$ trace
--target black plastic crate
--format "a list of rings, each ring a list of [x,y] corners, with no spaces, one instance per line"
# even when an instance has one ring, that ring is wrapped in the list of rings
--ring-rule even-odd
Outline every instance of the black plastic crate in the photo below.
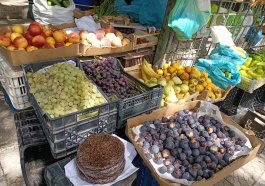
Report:
[[[60,158],[72,153],[76,151],[79,143],[89,136],[89,134],[99,133],[102,132],[111,133],[115,131],[117,119],[117,114],[118,113],[115,112],[111,113],[107,114],[109,115],[105,115],[105,118],[96,118],[90,121],[89,123],[85,122],[78,123],[73,126],[63,129],[54,133],[52,133],[46,128],[44,128],[44,131],[51,148],[52,153],[54,158]]]
[[[73,185],[67,177],[66,177],[64,169],[64,166],[74,158],[75,157],[68,157],[48,166],[45,170],[44,177],[47,185],[50,186],[73,186]],[[133,174],[127,178],[118,182],[112,185],[115,186],[131,186],[136,177],[136,173]]]
[[[117,102],[110,102],[103,92],[98,88],[100,92],[104,97],[108,103],[99,106],[86,109],[59,117],[55,118],[51,118],[49,115],[44,113],[40,107],[37,101],[33,95],[29,93],[28,95],[31,103],[35,110],[40,113],[44,121],[44,127],[48,127],[51,132],[57,131],[76,124],[80,120],[88,122],[91,120],[91,116],[85,117],[88,114],[93,113],[97,116],[99,116],[107,114],[116,110],[117,110]],[[26,74],[29,72],[35,72],[41,69],[51,65],[63,62],[65,62],[65,60],[71,60],[75,62],[77,67],[79,67],[82,71],[82,66],[77,58],[70,58],[66,59],[60,59],[48,61],[44,61],[36,63],[31,64],[23,65],[23,71],[25,76],[27,92],[29,92],[29,85],[28,80]]]
[[[126,72],[124,70],[119,60],[115,58],[114,58],[117,64],[116,64],[119,69],[131,86],[135,87],[142,92],[140,94],[132,97],[119,100],[118,105],[118,114],[117,129],[123,128],[126,125],[127,119],[131,118],[144,113],[149,113],[154,110],[160,108],[163,94],[163,87],[159,86],[160,85],[151,88],[146,85]]]
[[[44,165],[41,167],[42,164],[38,164],[37,166],[33,166],[32,158],[38,150],[43,155],[47,155],[49,151],[49,147],[48,142],[42,130],[41,125],[36,116],[34,111],[31,107],[30,109],[18,111],[18,112],[14,114],[14,119],[17,131],[17,135],[19,147],[20,159],[21,166],[22,172],[24,179],[24,181],[27,186],[32,185],[43,185],[42,178],[34,179],[36,172],[40,173],[37,177],[41,177],[41,170],[43,174]],[[39,160],[40,158],[39,154],[38,156]]]

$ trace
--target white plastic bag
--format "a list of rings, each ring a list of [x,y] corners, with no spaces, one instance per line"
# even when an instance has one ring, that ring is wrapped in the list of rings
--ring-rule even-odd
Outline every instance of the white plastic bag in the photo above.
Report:
[[[45,0],[33,0],[34,4],[33,7],[33,11],[34,19],[38,22],[42,23],[43,24],[54,24],[73,23],[74,21],[73,10],[75,9],[75,5],[73,1],[74,0],[70,0],[70,6],[66,8],[55,5],[56,6],[48,6],[47,1]]]

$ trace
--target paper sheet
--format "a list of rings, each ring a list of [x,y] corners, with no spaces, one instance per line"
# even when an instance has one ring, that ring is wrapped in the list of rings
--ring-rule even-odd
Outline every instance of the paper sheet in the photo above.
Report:
[[[127,141],[122,139],[115,135],[112,135],[120,139],[124,145],[125,149],[124,157],[126,162],[125,165],[124,169],[121,175],[113,182],[106,184],[95,184],[89,183],[81,179],[78,174],[75,163],[75,159],[71,160],[68,164],[65,165],[65,173],[67,178],[71,181],[73,185],[78,186],[109,186],[114,184],[120,181],[125,179],[134,173],[138,170],[132,163],[133,159],[136,157],[137,153],[133,145]]]
[[[245,145],[246,146],[242,147],[241,151],[237,151],[231,158],[231,160],[236,159],[236,158],[241,156],[246,155],[251,151],[252,147],[252,146],[249,140],[240,130],[233,126],[225,123],[222,118],[219,110],[218,107],[208,102],[202,101],[202,103],[199,109],[198,116],[204,115],[206,114],[213,117],[218,120],[224,125],[226,125],[230,127],[231,129],[235,131],[237,137],[240,137],[243,141]],[[150,162],[155,169],[157,174],[161,177],[169,180],[175,182],[180,183],[186,185],[190,185],[195,182],[194,181],[190,181],[183,179],[178,179],[174,178],[171,174],[167,173],[163,174],[159,173],[158,168],[162,166],[163,165],[158,165],[152,160],[154,159],[149,159]],[[134,140],[136,141],[139,137],[140,131],[140,127],[143,125],[138,125],[140,126],[135,127],[132,129],[135,134],[136,135]]]

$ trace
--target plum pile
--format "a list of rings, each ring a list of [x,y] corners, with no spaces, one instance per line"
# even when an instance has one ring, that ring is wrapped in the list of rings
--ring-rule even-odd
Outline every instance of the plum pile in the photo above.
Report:
[[[116,99],[116,97],[119,99],[129,98],[133,96],[137,95],[141,93],[142,92],[132,85],[121,70],[115,58],[109,58],[111,57],[107,58],[98,59],[94,61],[88,61],[83,63],[83,68],[86,74],[90,76],[93,81],[98,85],[107,96]]]
[[[215,173],[231,163],[231,158],[236,151],[240,151],[244,144],[243,140],[235,136],[235,131],[231,130],[230,127],[222,125],[219,121],[212,117],[205,115],[198,117],[197,114],[198,110],[188,111],[190,110],[182,110],[170,117],[164,117],[160,120],[146,121],[140,128],[140,135],[136,143],[141,147],[147,159],[152,159],[156,164],[161,165],[157,170],[162,174],[168,173],[177,179],[185,179],[189,181],[197,181],[210,178]]]

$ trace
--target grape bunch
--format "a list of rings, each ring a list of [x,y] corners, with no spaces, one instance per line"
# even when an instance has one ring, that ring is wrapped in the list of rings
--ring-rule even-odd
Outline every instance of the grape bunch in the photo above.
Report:
[[[93,81],[99,86],[100,86],[102,90],[107,96],[112,98],[115,99],[120,99],[129,98],[133,96],[137,95],[141,93],[141,91],[139,90],[131,84],[120,69],[115,58],[104,58],[104,59],[93,61],[88,61],[83,63],[83,68],[86,74],[90,76]]]
[[[52,118],[56,117],[61,116],[75,112],[88,108],[100,105],[106,103],[105,99],[92,82],[86,78],[85,74],[77,67],[71,64],[65,63],[59,63],[50,67],[46,72],[40,71],[33,73],[31,72],[27,73],[28,80],[30,85],[30,91],[35,97],[43,111],[50,115]]]
[[[168,173],[177,179],[185,179],[191,181],[197,181],[210,178],[212,175],[231,163],[231,158],[236,151],[240,151],[244,145],[244,143],[242,139],[236,136],[235,132],[230,127],[222,125],[219,121],[212,117],[205,115],[198,117],[196,111],[192,112],[188,110],[182,110],[169,118],[165,117],[160,120],[146,121],[140,128],[140,136],[136,142],[142,149],[147,159],[153,159],[154,162],[159,165],[158,171],[162,174]]]

